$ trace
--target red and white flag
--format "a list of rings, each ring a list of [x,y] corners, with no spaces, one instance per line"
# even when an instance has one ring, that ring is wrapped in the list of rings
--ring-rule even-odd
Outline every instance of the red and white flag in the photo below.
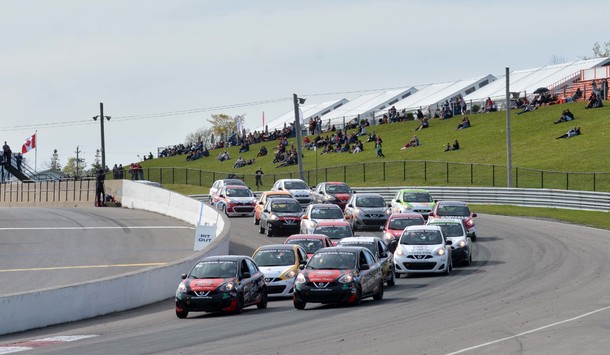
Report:
[[[30,137],[28,137],[22,147],[22,153],[24,154],[35,148],[36,148],[36,134],[35,134]]]

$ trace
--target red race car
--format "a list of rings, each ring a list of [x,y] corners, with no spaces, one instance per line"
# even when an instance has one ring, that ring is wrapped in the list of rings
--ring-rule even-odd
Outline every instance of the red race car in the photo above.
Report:
[[[321,234],[293,234],[287,238],[284,242],[284,244],[294,244],[302,246],[305,250],[309,259],[317,250],[324,248],[333,246],[331,239],[327,235]]]

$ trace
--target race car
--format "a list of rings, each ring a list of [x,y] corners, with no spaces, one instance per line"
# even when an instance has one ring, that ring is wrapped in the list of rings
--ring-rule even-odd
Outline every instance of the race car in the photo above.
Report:
[[[303,209],[309,205],[312,202],[311,191],[308,185],[303,180],[299,179],[278,179],[274,184],[271,190],[274,191],[286,191],[290,192],[293,197],[300,203]]]
[[[289,297],[292,295],[295,277],[299,270],[299,266],[306,263],[307,259],[307,253],[303,248],[297,245],[274,244],[259,247],[254,253],[252,257],[264,274],[269,297]]]
[[[262,212],[262,210],[268,199],[278,197],[293,197],[288,191],[266,191],[261,193],[256,203],[254,212],[253,221],[255,225],[259,225],[260,221],[260,217]]]
[[[287,238],[284,242],[284,244],[298,245],[304,248],[307,254],[307,257],[310,258],[318,250],[324,248],[333,246],[331,239],[327,236],[323,234],[293,234]]]
[[[268,199],[262,211],[259,229],[259,234],[265,234],[270,237],[276,234],[283,232],[294,233],[299,231],[300,221],[302,214],[302,209],[300,204],[295,198],[289,197],[291,198],[276,198]]]
[[[424,225],[426,221],[420,213],[393,213],[388,219],[388,220],[383,228],[383,238],[391,252],[393,253],[396,248],[399,239],[406,227],[413,225]]]
[[[377,193],[356,193],[351,197],[346,206],[344,211],[346,219],[350,222],[351,226],[354,231],[372,227],[378,230],[380,226],[384,226],[391,213],[391,210],[386,203],[381,195]]]
[[[339,206],[332,204],[319,204],[310,204],[306,209],[301,219],[300,228],[300,233],[305,234],[312,233],[316,226],[321,221],[346,221],[343,212]]]
[[[432,220],[442,218],[458,218],[462,221],[466,230],[472,241],[476,241],[476,226],[473,218],[477,217],[477,213],[472,213],[469,208],[467,203],[460,201],[438,201],[429,216]]]
[[[412,273],[442,273],[446,275],[450,274],[452,270],[451,241],[446,240],[443,234],[440,226],[428,225],[406,227],[401,236],[397,247],[394,253],[395,270],[397,275],[408,275]]]
[[[393,255],[388,249],[388,247],[384,241],[380,238],[371,236],[363,236],[361,237],[352,237],[341,239],[337,244],[337,246],[360,246],[369,249],[377,259],[381,262],[383,278],[388,286],[395,286],[395,275]]]
[[[453,264],[462,264],[467,266],[471,264],[476,253],[477,249],[476,243],[473,243],[471,239],[467,234],[462,222],[460,219],[443,218],[429,221],[427,225],[436,225],[440,226],[447,240],[451,241],[452,252],[451,252]]]
[[[305,308],[307,303],[350,303],[355,305],[360,304],[363,298],[372,297],[377,301],[383,298],[384,290],[381,264],[368,249],[361,247],[333,247],[321,249],[314,254],[303,270],[300,271],[295,280],[295,289],[293,295],[293,303],[295,308],[301,310]]]
[[[236,185],[247,186],[242,180],[234,178],[220,179],[215,181],[209,190],[209,201],[210,205],[214,205],[218,200],[218,193],[222,187],[230,185]]]
[[[312,233],[317,234],[322,234],[328,236],[331,240],[334,246],[341,239],[354,236],[352,229],[348,221],[320,221],[316,226]]]
[[[268,298],[264,275],[253,260],[246,256],[215,256],[204,258],[197,263],[188,274],[181,275],[183,280],[178,286],[175,296],[175,311],[178,318],[186,318],[190,312],[215,312],[219,311],[241,313],[244,307],[255,305],[260,309],[267,308]]]
[[[256,203],[256,199],[250,189],[246,186],[234,185],[229,185],[221,188],[218,193],[217,197],[216,208],[224,213],[228,216],[253,216]]]
[[[346,183],[342,182],[321,182],[314,188],[311,194],[312,195],[313,203],[321,203],[334,204],[339,206],[343,210],[347,202],[351,196],[354,192]]]
[[[391,201],[392,213],[419,213],[427,220],[428,215],[433,208],[435,204],[434,200],[427,190],[419,189],[402,189],[397,191]]]

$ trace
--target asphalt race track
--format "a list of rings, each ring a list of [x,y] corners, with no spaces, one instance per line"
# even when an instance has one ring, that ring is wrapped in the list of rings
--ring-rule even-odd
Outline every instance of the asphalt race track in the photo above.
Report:
[[[41,347],[29,352],[33,354],[265,354],[389,354],[517,354],[608,354],[610,346],[610,232],[567,224],[530,219],[480,215],[477,219],[479,254],[472,266],[455,268],[451,276],[424,276],[398,279],[395,287],[387,287],[383,301],[366,300],[358,307],[308,304],[304,311],[294,310],[291,300],[271,301],[267,310],[248,308],[240,315],[192,313],[185,321],[176,318],[171,300],[135,310],[89,320],[0,337],[0,353],[7,344],[19,345],[26,341],[61,336],[91,335],[95,337]],[[283,241],[282,237],[269,238],[258,233],[250,218],[232,218],[232,251],[249,254],[259,244]],[[180,280],[176,274],[176,286]]]
[[[184,222],[155,213],[123,208],[0,208],[0,295],[4,295],[72,284],[124,273],[181,259],[193,253],[194,237],[194,227]]]

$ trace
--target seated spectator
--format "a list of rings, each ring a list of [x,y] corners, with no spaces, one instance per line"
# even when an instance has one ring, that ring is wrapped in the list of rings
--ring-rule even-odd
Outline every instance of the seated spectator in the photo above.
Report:
[[[460,148],[460,146],[458,140],[456,139],[453,144],[452,146],[452,150],[459,150]]]
[[[422,109],[418,109],[417,112],[416,118],[420,121],[422,121],[424,119],[424,115],[422,111],[420,110]]]
[[[361,141],[359,140],[355,145],[353,150],[352,152],[353,154],[362,152],[363,150],[363,145]]]
[[[208,146],[206,146],[203,151],[202,154],[202,156],[207,157],[211,156],[210,155],[209,151],[207,147]]]
[[[423,118],[420,122],[419,128],[418,126],[415,130],[416,131],[418,131],[422,129],[430,127],[429,126],[429,119],[427,118]]]
[[[268,153],[266,146],[262,146],[259,151],[257,155],[257,157],[266,156]]]
[[[456,130],[460,130],[462,129],[469,128],[471,125],[468,116],[466,116],[462,118],[461,123],[457,126]]]
[[[368,137],[367,142],[375,142],[376,140],[376,135],[374,130]]]
[[[341,149],[340,153],[346,152],[350,152],[350,145],[348,141]]]
[[[590,96],[589,95],[588,103],[585,108],[587,109],[592,108],[598,108],[603,106],[601,99],[595,92],[592,92]]]
[[[571,98],[572,103],[573,102],[576,102],[582,98],[582,92],[579,87],[574,94]]]
[[[497,111],[497,107],[495,103],[492,101],[490,97],[488,97],[483,108],[483,111],[486,112],[495,112]]]
[[[236,161],[233,167],[233,168],[237,168],[245,166],[246,164],[245,160],[240,156],[239,157]]]
[[[531,105],[529,101],[526,97],[525,97],[521,99],[521,104],[522,110],[516,114],[518,115],[535,110],[535,106]]]
[[[244,142],[241,147],[239,151],[241,153],[248,152],[249,150],[249,144],[246,142]]]
[[[573,137],[577,135],[580,135],[580,127],[575,126],[569,130],[564,134],[558,137],[556,137],[556,139],[567,138]]]
[[[447,151],[451,151],[452,149],[452,147],[450,143],[448,141],[447,143],[444,151],[447,152]]]
[[[401,150],[404,150],[410,147],[415,147],[420,145],[420,142],[417,136],[415,135],[414,135],[411,140],[402,147]]]
[[[567,109],[565,110],[564,109],[561,116],[558,120],[554,122],[556,124],[573,120],[574,119],[574,115]]]
[[[226,150],[225,151],[219,154],[216,159],[220,161],[221,162],[225,161],[230,159],[229,154]]]
[[[362,136],[367,134],[366,127],[366,125],[361,125],[358,133],[357,136]]]

